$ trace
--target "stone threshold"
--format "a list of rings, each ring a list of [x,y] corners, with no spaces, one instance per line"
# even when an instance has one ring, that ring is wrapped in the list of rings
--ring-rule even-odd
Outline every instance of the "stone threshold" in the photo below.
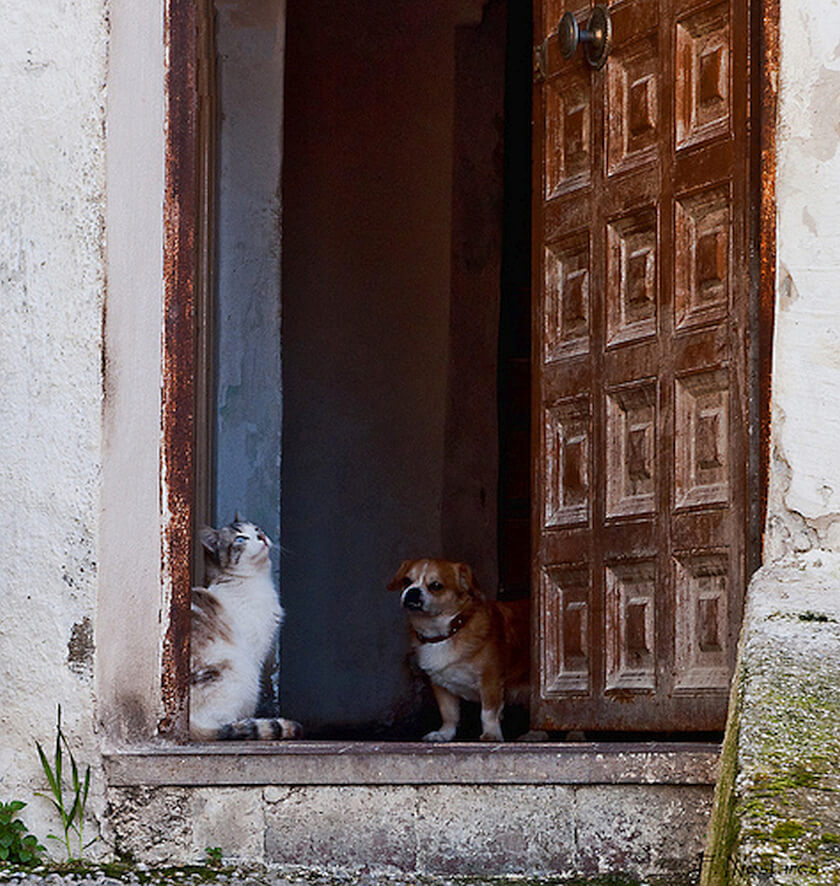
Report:
[[[232,742],[182,745],[131,747],[103,754],[107,782],[111,787],[170,786],[420,785],[424,784],[529,785],[714,785],[721,746],[715,743],[652,742],[648,743],[508,743],[504,744],[466,743],[429,744],[410,742],[301,742],[282,743],[260,742]]]

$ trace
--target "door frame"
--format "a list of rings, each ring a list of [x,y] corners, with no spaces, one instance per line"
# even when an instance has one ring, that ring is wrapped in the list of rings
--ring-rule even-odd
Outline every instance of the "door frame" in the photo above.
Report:
[[[162,735],[173,741],[186,741],[188,718],[190,567],[194,517],[200,485],[196,475],[195,438],[201,430],[196,419],[196,372],[202,372],[195,336],[196,311],[206,311],[206,294],[195,287],[200,245],[199,201],[196,170],[200,148],[198,111],[198,8],[194,0],[166,0],[163,39],[167,50],[165,126],[164,277],[164,326],[162,330],[161,489],[161,582],[167,593],[166,629],[161,666]],[[754,0],[750,4],[750,44],[758,68],[750,88],[751,104],[755,108],[754,149],[751,154],[750,242],[751,246],[751,312],[756,333],[750,340],[750,426],[754,432],[749,475],[750,537],[748,541],[747,574],[760,564],[768,491],[770,428],[770,393],[776,277],[776,130],[779,62],[779,0]]]

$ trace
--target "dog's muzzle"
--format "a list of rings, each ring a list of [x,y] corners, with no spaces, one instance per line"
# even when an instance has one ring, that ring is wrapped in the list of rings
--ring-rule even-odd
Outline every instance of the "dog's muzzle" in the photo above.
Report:
[[[401,603],[403,607],[410,610],[422,610],[423,606],[422,597],[420,588],[415,586],[416,587],[410,587],[403,592]]]

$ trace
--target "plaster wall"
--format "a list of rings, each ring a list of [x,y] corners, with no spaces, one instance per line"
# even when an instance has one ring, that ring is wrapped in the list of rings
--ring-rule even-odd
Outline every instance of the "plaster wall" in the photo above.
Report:
[[[280,444],[282,395],[280,350],[280,190],[283,102],[283,61],[285,30],[285,0],[218,0],[216,7],[219,101],[218,257],[218,299],[216,323],[217,368],[215,525],[230,523],[236,511],[260,525],[274,541],[280,540]]]
[[[107,294],[104,321],[104,366],[102,518],[100,527],[101,565],[97,612],[97,713],[105,737],[121,742],[152,738],[162,712],[160,690],[162,613],[161,558],[160,440],[161,343],[163,282],[164,93],[163,4],[138,4],[128,0],[111,0],[109,7],[110,31],[107,118]]]
[[[0,12],[0,81],[3,85],[3,125],[0,131],[0,416],[0,528],[4,550],[0,570],[0,800],[20,799],[28,803],[24,819],[41,836],[56,827],[46,802],[32,796],[33,789],[46,787],[33,741],[51,744],[58,702],[62,704],[65,726],[78,757],[94,761],[94,645],[99,564],[102,423],[102,319],[105,279],[105,87],[107,44],[106,8],[102,0],[49,0],[35,4],[3,2]],[[102,803],[100,778],[93,805]]]
[[[840,55],[840,8],[829,0],[782,0],[780,28],[779,109],[777,135],[778,270],[772,393],[772,457],[765,560],[771,560],[787,552],[818,547],[840,549],[840,463],[833,444],[840,434],[840,317],[838,305],[838,275],[840,268],[840,205],[835,197],[840,181]]]

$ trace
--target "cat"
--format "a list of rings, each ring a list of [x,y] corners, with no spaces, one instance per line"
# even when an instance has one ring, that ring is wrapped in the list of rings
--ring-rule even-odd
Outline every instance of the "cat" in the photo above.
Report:
[[[281,718],[258,718],[254,716],[259,697],[261,672],[283,620],[284,614],[271,575],[270,551],[272,544],[267,535],[252,523],[240,521],[238,517],[233,523],[219,529],[203,527],[198,534],[205,553],[207,587],[192,589],[191,626],[190,736],[193,740],[283,739],[301,737],[303,727],[297,722]]]

